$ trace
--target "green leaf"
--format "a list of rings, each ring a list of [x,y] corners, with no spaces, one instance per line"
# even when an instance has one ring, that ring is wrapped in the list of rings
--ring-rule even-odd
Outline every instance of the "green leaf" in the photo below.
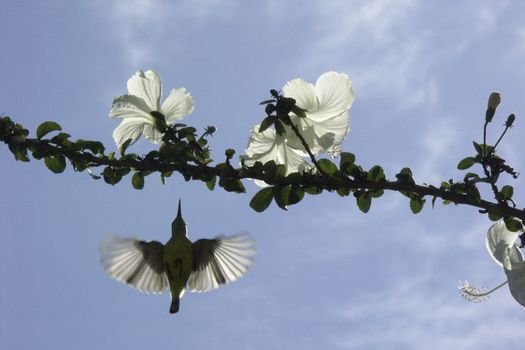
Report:
[[[410,208],[413,214],[417,214],[423,209],[425,201],[425,199],[419,198],[411,198],[410,201]]]
[[[60,155],[56,156],[49,156],[45,158],[45,164],[49,170],[50,170],[54,173],[61,173],[65,170],[66,166],[65,157]]]
[[[116,170],[110,166],[108,166],[103,170],[102,175],[103,177],[105,182],[109,184],[114,185],[118,183],[122,178],[122,175]]]
[[[481,196],[479,190],[474,186],[470,186],[472,187],[468,187],[465,192],[469,199],[473,200],[474,202],[479,203],[481,202]]]
[[[91,141],[79,139],[75,143],[75,144],[79,149],[84,150],[89,150],[94,154],[103,154],[105,150],[104,146],[101,142],[97,141]]]
[[[376,182],[381,181],[382,181],[386,178],[385,177],[384,171],[381,166],[375,165],[377,166],[373,166],[369,171],[367,175],[367,180]]]
[[[303,188],[299,187],[294,187],[292,186],[288,197],[288,201],[289,205],[293,205],[296,204],[301,201],[304,197],[305,192]]]
[[[511,217],[505,217],[504,220],[506,226],[509,231],[513,232],[517,232],[523,229],[523,226],[521,222]]]
[[[323,158],[318,161],[318,164],[321,169],[322,170],[327,174],[330,176],[334,176],[338,171],[338,169],[336,165],[331,161],[327,159]]]
[[[338,194],[343,197],[348,196],[351,192],[350,188],[346,187],[342,187],[344,188],[338,188],[337,191]]]
[[[357,197],[357,204],[359,208],[363,213],[367,213],[369,210],[371,206],[371,196],[369,192],[365,192],[363,193]]]
[[[372,199],[373,198],[377,198],[381,197],[384,193],[384,190],[381,189],[373,192],[371,192]]]
[[[513,194],[513,187],[509,185],[505,185],[501,190],[502,199],[504,200],[508,200],[512,198]]]
[[[289,195],[291,190],[291,186],[289,184],[288,186],[282,187],[275,187],[273,188],[274,198],[276,203],[279,207],[280,208],[284,210],[287,210],[287,206],[289,203]]]
[[[474,157],[467,157],[463,159],[458,163],[457,168],[460,170],[465,170],[469,168],[474,165],[476,161]]]
[[[138,172],[137,172],[133,175],[132,180],[132,185],[135,189],[139,190],[143,189],[144,185],[144,177],[142,173]]]
[[[400,182],[407,183],[411,183],[411,184],[415,183],[413,179],[413,177],[411,169],[407,167],[403,168],[402,168],[400,172],[397,174],[396,175],[397,180]]]
[[[275,117],[267,116],[261,123],[258,132],[261,133],[267,129],[274,124],[275,120],[276,120]]]
[[[271,187],[267,187],[257,192],[250,202],[250,207],[257,212],[262,212],[268,208],[273,198],[273,188]]]
[[[36,132],[37,139],[41,140],[40,139],[47,134],[53,131],[58,131],[62,130],[60,125],[58,123],[51,121],[46,121],[39,125]]]
[[[312,187],[307,187],[304,189],[306,193],[310,194],[311,195],[317,195],[322,193],[323,191],[323,190],[317,187],[311,186]]]
[[[124,156],[126,151],[130,144],[131,144],[132,140],[133,139],[129,138],[123,143],[119,149],[122,156]]]
[[[214,190],[216,182],[216,176],[213,176],[210,180],[206,182],[206,185],[209,190],[212,191]]]
[[[497,221],[501,219],[502,217],[501,215],[496,213],[490,212],[488,212],[488,216],[491,221]]]
[[[246,191],[242,182],[238,179],[227,177],[222,177],[219,181],[219,186],[223,187],[226,191],[231,192],[241,193],[245,193]]]
[[[356,158],[354,154],[347,152],[342,152],[340,155],[340,168],[341,172],[345,175],[350,175],[352,168],[356,165],[354,165]]]

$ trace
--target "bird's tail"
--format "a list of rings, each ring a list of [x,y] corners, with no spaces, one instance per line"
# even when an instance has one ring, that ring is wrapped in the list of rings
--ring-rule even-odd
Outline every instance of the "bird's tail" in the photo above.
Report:
[[[174,314],[178,312],[179,311],[180,299],[179,297],[173,297],[172,300],[169,312],[172,314]]]

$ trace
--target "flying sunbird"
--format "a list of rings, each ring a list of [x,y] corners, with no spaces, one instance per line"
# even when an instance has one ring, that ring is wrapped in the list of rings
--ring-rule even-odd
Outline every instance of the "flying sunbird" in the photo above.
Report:
[[[187,228],[181,214],[181,205],[179,199],[178,213],[172,224],[172,238],[165,244],[155,241],[144,241],[131,238],[124,238],[112,235],[108,236],[102,240],[99,248],[104,269],[112,278],[129,285],[145,293],[161,293],[169,286],[172,300],[169,313],[178,313],[180,299],[183,295],[187,286],[192,292],[206,292],[217,288],[222,284],[234,281],[245,274],[253,263],[253,257],[255,253],[255,241],[246,234],[231,236],[221,236],[214,239],[201,239],[192,243],[187,237]]]

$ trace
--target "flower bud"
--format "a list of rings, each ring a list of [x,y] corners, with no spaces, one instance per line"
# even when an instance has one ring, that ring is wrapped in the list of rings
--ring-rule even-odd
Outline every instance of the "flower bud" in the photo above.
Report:
[[[500,93],[496,92],[492,92],[489,97],[487,108],[490,108],[495,110],[501,102],[501,97]]]
[[[501,100],[501,95],[497,92],[492,92],[489,97],[487,106],[486,115],[486,121],[487,123],[491,122],[494,116],[497,106],[500,104]]]
[[[512,127],[513,123],[514,123],[515,119],[516,118],[514,114],[510,114],[506,121],[505,126],[508,127]]]

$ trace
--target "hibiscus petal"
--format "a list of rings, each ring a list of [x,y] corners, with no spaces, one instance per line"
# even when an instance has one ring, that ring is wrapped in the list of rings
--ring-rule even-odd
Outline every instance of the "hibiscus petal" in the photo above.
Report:
[[[118,148],[120,148],[128,139],[132,139],[130,145],[135,143],[143,132],[143,129],[146,124],[144,123],[143,118],[131,118],[131,117],[123,120],[117,128],[113,131],[113,137],[115,141]]]
[[[315,91],[318,100],[319,106],[317,110],[312,110],[312,112],[307,114],[310,119],[319,122],[338,116],[347,111],[351,106],[355,98],[355,93],[352,86],[352,82],[346,74],[333,72],[329,72],[320,76],[316,82]]]
[[[265,163],[272,160],[279,164],[284,164],[286,168],[285,174],[296,172],[302,172],[310,168],[310,166],[303,158],[303,157],[294,150],[288,147],[283,136],[277,135],[273,129],[266,129],[263,133],[258,133],[259,125],[256,125],[252,130],[252,134],[249,140],[246,151],[246,155],[241,157],[247,166],[252,166],[257,160],[264,164]]]
[[[515,300],[521,305],[525,307],[525,262],[516,262],[512,256],[512,249],[508,248],[503,252],[503,263],[506,275],[508,280],[509,286],[510,291]]]
[[[315,89],[313,85],[306,82],[302,79],[295,79],[286,83],[286,84],[283,88],[283,96],[295,99],[297,106],[303,109],[310,111],[316,111],[318,108],[318,101],[315,93]]]
[[[139,97],[131,95],[122,95],[114,98],[109,115],[110,117],[117,118],[125,118],[130,117],[137,118],[141,117],[152,121],[153,119],[150,113],[152,111],[147,105],[143,99]]]
[[[136,96],[142,98],[149,107],[153,110],[158,111],[160,106],[161,86],[161,82],[158,73],[152,70],[144,71],[140,70],[133,75],[127,82],[128,94]]]
[[[143,133],[146,139],[151,142],[154,143],[158,143],[162,140],[163,133],[159,132],[152,124],[145,124],[144,126]]]
[[[166,122],[170,123],[182,118],[192,113],[194,109],[193,100],[191,93],[187,92],[185,88],[181,88],[177,89],[172,89],[170,93],[162,105],[161,110],[164,115],[166,119]]]
[[[498,265],[503,266],[503,256],[507,249],[507,248],[511,248],[511,257],[513,257],[515,261],[524,261],[520,249],[514,244],[518,236],[518,233],[509,231],[506,227],[503,220],[500,220],[492,225],[488,231],[486,237],[486,246],[489,253]]]

